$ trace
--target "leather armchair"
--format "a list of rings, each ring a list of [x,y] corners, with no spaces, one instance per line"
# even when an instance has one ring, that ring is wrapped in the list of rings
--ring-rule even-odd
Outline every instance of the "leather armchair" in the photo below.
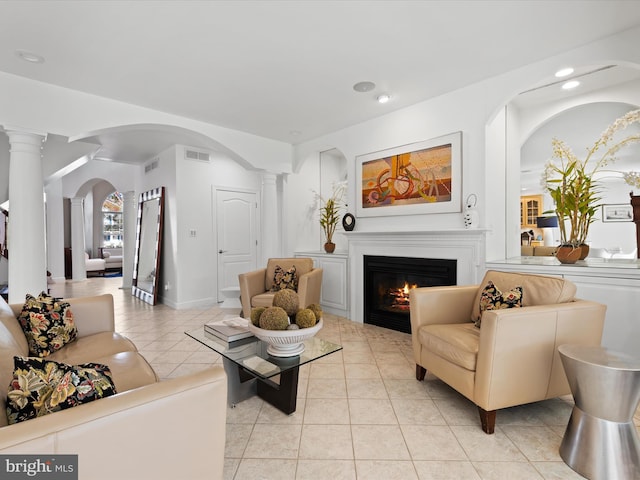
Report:
[[[576,287],[570,281],[559,278],[534,275],[488,271],[480,285],[417,288],[410,291],[410,311],[413,349],[416,366],[416,378],[421,382],[428,371],[462,394],[478,406],[483,432],[493,434],[498,409],[539,401],[571,393],[558,352],[558,346],[564,344],[600,345],[607,306],[598,303],[574,298]],[[506,292],[518,285],[523,287],[522,307],[480,312],[480,292],[490,279],[500,291]],[[481,327],[477,328],[471,318],[481,316]]]
[[[312,258],[272,258],[268,260],[266,268],[246,273],[239,274],[239,281],[242,310],[242,315],[249,319],[252,307],[271,306],[275,291],[271,291],[274,282],[275,266],[279,266],[286,271],[295,265],[298,278],[298,286],[297,290],[301,308],[313,303],[319,304],[321,290],[323,269],[314,267]]]

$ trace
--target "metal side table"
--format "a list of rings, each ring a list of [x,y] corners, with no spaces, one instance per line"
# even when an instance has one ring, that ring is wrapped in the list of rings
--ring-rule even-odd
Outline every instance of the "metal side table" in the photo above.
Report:
[[[575,403],[560,449],[560,455],[568,466],[590,480],[636,480],[640,479],[640,440],[633,422],[633,416],[640,401],[640,359],[599,346],[560,345],[559,352]]]

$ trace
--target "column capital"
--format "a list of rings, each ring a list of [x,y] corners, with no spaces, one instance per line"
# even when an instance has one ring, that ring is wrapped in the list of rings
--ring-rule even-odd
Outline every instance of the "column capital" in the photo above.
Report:
[[[70,198],[71,205],[78,205],[82,206],[83,204],[84,198],[82,197],[74,197]]]
[[[270,172],[262,172],[262,178],[263,184],[275,184],[277,179],[277,174]]]
[[[41,141],[46,141],[48,133],[32,129],[13,125],[9,125],[5,124],[6,125],[1,126],[7,135],[14,134],[20,134],[29,135],[37,137],[41,139]]]
[[[10,152],[38,153],[42,156],[40,152],[47,137],[47,133],[39,133],[22,129],[14,129],[5,127],[5,132],[9,138]]]

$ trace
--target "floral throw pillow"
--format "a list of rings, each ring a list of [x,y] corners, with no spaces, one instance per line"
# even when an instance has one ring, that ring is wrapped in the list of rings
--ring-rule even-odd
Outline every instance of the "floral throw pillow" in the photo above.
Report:
[[[298,278],[295,265],[285,271],[280,265],[276,265],[274,273],[273,285],[270,291],[276,291],[284,289],[290,289],[296,291],[298,286]]]
[[[503,293],[494,285],[492,281],[489,281],[482,291],[480,301],[480,317],[475,323],[476,327],[480,328],[481,324],[481,317],[483,312],[487,310],[492,310],[512,308],[518,308],[522,307],[522,300],[523,290],[521,286],[516,286],[513,289]]]
[[[48,360],[38,357],[25,357],[15,356],[13,378],[10,384],[6,404],[8,423],[13,424],[86,403],[116,394],[116,389],[112,379],[109,367],[101,364],[89,363],[74,366]]]
[[[18,319],[28,342],[30,354],[34,356],[45,357],[58,350],[66,344],[75,340],[77,336],[77,329],[74,322],[70,304],[59,299],[54,298],[43,292],[37,298],[27,293],[24,305]]]

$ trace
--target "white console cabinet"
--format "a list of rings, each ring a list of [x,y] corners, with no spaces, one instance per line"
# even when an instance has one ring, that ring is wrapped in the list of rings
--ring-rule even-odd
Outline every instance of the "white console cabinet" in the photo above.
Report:
[[[486,262],[486,269],[532,273],[538,274],[560,276],[575,283],[577,287],[577,297],[598,302],[607,305],[607,309],[602,342],[603,346],[619,352],[637,355],[640,338],[640,319],[637,314],[640,310],[640,260],[588,258],[573,265],[562,265],[553,257],[519,257],[500,261]]]
[[[323,269],[323,276],[321,294],[321,306],[326,312],[341,316],[348,318],[349,314],[348,269],[348,254],[345,252],[337,252],[330,254],[322,252],[306,252],[295,252],[295,257],[308,257],[313,259],[315,267]]]

